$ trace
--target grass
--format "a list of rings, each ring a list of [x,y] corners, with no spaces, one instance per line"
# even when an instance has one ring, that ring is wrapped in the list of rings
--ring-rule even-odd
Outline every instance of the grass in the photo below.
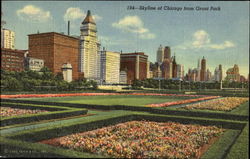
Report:
[[[86,96],[66,97],[60,97],[40,98],[31,98],[28,100],[39,101],[54,102],[71,103],[82,104],[101,105],[125,105],[140,106],[144,106],[150,104],[178,101],[186,99],[191,97],[181,97],[161,96],[145,96],[125,95],[112,95],[110,96]]]
[[[235,143],[232,147],[229,153],[227,154],[226,159],[235,159],[239,158],[240,155],[240,158],[245,159],[249,158],[249,124],[247,124],[238,138]]]
[[[249,102],[250,101],[246,102],[245,103],[240,105],[240,106],[236,108],[229,112],[232,114],[245,115],[247,115],[248,117],[249,113]]]
[[[25,137],[22,140],[22,136],[28,136],[27,138],[35,139],[40,135],[44,136],[43,132],[55,130],[55,132],[60,133],[66,131],[73,132],[70,128],[74,126],[87,124],[91,122],[100,121],[113,118],[131,115],[143,115],[155,117],[163,117],[167,120],[173,120],[170,118],[177,118],[183,121],[190,121],[192,124],[194,121],[201,122],[226,122],[222,125],[229,123],[238,124],[246,123],[237,121],[209,118],[205,116],[201,117],[186,117],[175,115],[162,115],[143,112],[135,112],[119,110],[120,111],[104,111],[90,110],[89,113],[94,114],[93,116],[79,117],[51,122],[52,121],[44,121],[40,123],[32,124],[25,124],[20,127],[12,127],[1,131],[0,143],[4,145],[10,145],[14,147],[13,151],[16,146],[18,150],[34,151],[34,157],[47,157],[53,154],[60,157],[75,157],[80,158],[104,157],[102,156],[96,155],[89,153],[75,151],[67,149],[64,149],[47,145],[25,141]],[[182,100],[190,98],[191,97],[153,96],[140,96],[119,95],[115,96],[87,96],[65,97],[39,98],[26,98],[23,100],[26,100],[56,102],[85,104],[106,105],[124,105],[143,106],[148,104],[168,102]],[[234,138],[239,134],[241,130],[229,130],[215,143],[211,147],[202,157],[203,159],[208,158],[224,158],[229,159],[248,158],[249,125],[247,125],[242,131],[238,138],[234,142]],[[204,111],[210,113],[225,113],[243,115],[249,115],[249,102],[247,102],[229,112],[205,110],[191,110],[197,112]],[[17,154],[18,157],[26,157],[32,155],[27,153],[28,154]],[[234,144],[229,151],[227,149],[230,144]],[[166,108],[161,109],[166,109],[181,110],[176,108]],[[14,154],[10,152],[10,157]],[[51,136],[57,136],[55,133]],[[67,130],[68,127],[70,130]]]
[[[220,159],[224,158],[225,154],[225,153],[231,144],[233,144],[234,138],[236,138],[239,132],[239,130],[227,130],[219,139],[219,140],[212,145],[201,158],[202,159]]]

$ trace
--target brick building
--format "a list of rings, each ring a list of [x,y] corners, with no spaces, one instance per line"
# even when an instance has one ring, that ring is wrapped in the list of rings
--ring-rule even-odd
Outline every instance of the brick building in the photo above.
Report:
[[[29,56],[33,58],[43,59],[44,61],[44,66],[48,67],[51,71],[55,74],[62,72],[62,66],[67,63],[72,65],[72,75],[73,80],[78,79],[80,75],[78,71],[78,67],[79,47],[79,39],[74,37],[54,32],[47,32],[49,33],[44,33],[32,34],[28,35],[29,37]]]
[[[123,53],[119,56],[121,57],[120,63],[120,67],[121,71],[126,71],[127,73],[127,83],[130,84],[136,79],[141,80],[146,79],[147,77],[147,70],[148,60],[148,56],[146,55],[142,52],[139,52],[135,53]]]
[[[24,69],[24,57],[25,51],[23,50],[17,50],[1,48],[1,69],[11,71],[18,71],[16,72],[23,71]]]

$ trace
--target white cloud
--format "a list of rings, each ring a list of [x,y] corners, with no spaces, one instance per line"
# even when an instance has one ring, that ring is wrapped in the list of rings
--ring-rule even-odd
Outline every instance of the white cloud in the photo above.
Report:
[[[144,25],[143,21],[137,16],[125,16],[124,18],[119,20],[118,22],[112,23],[112,26],[126,32],[130,32],[138,34],[139,38],[144,39],[151,39],[155,38],[155,35],[148,30],[150,29],[145,28]]]
[[[76,8],[71,7],[67,9],[64,15],[64,21],[69,21],[67,20],[73,21],[82,19],[80,20],[83,20],[85,18],[87,14],[84,11],[77,7],[78,8]],[[102,19],[102,17],[96,14],[95,14],[93,15],[92,15],[95,21],[98,21]]]
[[[189,49],[207,49],[220,50],[228,48],[231,48],[237,46],[232,42],[227,40],[220,44],[216,44],[211,42],[210,35],[204,30],[199,30],[194,33],[193,34],[193,39],[190,43],[190,41],[185,41],[183,44],[175,46],[174,48],[176,49],[180,49],[184,50]]]
[[[193,39],[192,46],[195,48],[200,48],[205,46],[210,43],[210,40],[209,35],[206,31],[202,30],[200,30],[196,31],[193,35],[194,41]]]
[[[102,20],[102,17],[96,14],[95,15],[94,13],[93,18],[95,21],[99,21]]]
[[[50,19],[52,19],[52,17],[49,11],[45,11],[42,9],[33,5],[27,5],[25,6],[21,9],[17,10],[16,13],[20,19],[21,18],[23,20],[35,22],[45,22],[49,20]]]
[[[80,26],[82,21],[83,21],[86,16],[87,15],[85,11],[80,9],[79,7],[71,7],[67,9],[64,15],[64,17],[63,17],[65,22],[70,21],[70,24],[72,28],[77,28],[75,27],[79,28]],[[102,17],[96,14],[91,16],[94,17],[92,18],[96,21],[98,21],[102,19]]]
[[[217,49],[223,49],[228,48],[235,47],[235,44],[233,42],[229,41],[225,41],[224,43],[220,44],[212,44],[211,43],[210,48]]]
[[[105,36],[99,35],[101,36],[98,36],[100,41],[102,45],[102,46],[106,47],[118,45],[130,44],[132,42],[126,39],[119,39],[112,37]]]
[[[64,15],[64,21],[73,20],[79,19],[83,19],[86,15],[80,8],[73,8],[71,7],[67,9],[65,14]]]

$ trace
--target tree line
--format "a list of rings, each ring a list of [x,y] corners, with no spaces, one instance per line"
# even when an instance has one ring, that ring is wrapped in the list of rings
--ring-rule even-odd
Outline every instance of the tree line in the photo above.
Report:
[[[70,90],[89,89],[97,89],[98,86],[96,82],[92,80],[88,80],[84,78],[70,82],[65,81],[64,82],[62,73],[59,73],[55,75],[46,67],[43,67],[39,72],[30,70],[26,71],[18,72],[3,70],[1,70],[1,91],[66,91]]]
[[[154,79],[150,78],[152,79],[139,80],[135,80],[132,85],[132,88],[136,89],[140,89],[141,87],[148,88],[168,89],[177,90],[179,89],[184,90],[190,90],[209,89],[220,89],[220,87],[221,83],[217,81],[209,82],[200,82],[186,81],[174,80],[168,79],[170,80],[165,79],[157,80],[158,79]],[[249,83],[247,82],[223,81],[222,83],[222,87],[225,88],[243,88],[248,89],[249,87]]]

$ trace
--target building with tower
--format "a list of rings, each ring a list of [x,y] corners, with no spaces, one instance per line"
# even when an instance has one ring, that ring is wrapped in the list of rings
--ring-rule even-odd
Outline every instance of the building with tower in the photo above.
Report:
[[[162,63],[164,59],[164,47],[163,49],[162,45],[160,45],[157,51],[157,57],[156,61],[159,63]]]
[[[201,61],[201,66],[200,77],[200,81],[206,81],[206,60],[203,55],[203,59]]]
[[[100,78],[100,69],[99,71],[100,65],[100,58],[98,53],[100,49],[100,44],[98,41],[96,24],[92,16],[90,11],[88,9],[87,15],[83,21],[81,26],[80,29],[81,34],[80,37],[80,45],[79,64],[79,71],[84,73],[84,77],[88,79],[99,80]]]
[[[167,79],[171,79],[172,77],[172,63],[171,59],[169,59],[165,58],[161,66],[162,74],[162,78]]]
[[[235,64],[233,68],[229,68],[226,73],[227,74],[226,79],[226,80],[231,81],[239,82],[240,80],[239,68],[237,64]]]
[[[172,78],[177,78],[177,65],[176,61],[175,56],[173,56],[172,69]]]
[[[164,59],[170,59],[171,57],[171,50],[169,46],[166,46],[164,49]]]
[[[162,78],[167,79],[171,79],[173,74],[172,61],[171,54],[171,50],[169,46],[166,46],[164,49],[164,58],[163,62],[161,66],[162,76]]]

